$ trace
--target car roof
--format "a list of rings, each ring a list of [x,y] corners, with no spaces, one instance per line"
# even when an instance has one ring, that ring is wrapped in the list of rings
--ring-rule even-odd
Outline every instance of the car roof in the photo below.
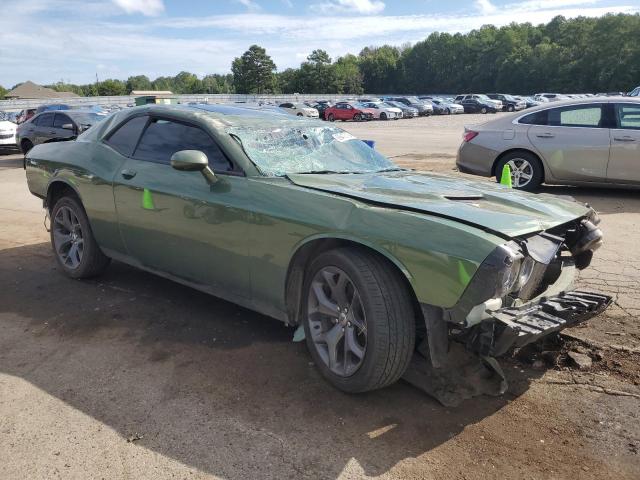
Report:
[[[547,103],[527,109],[526,113],[532,112],[565,106],[602,103],[635,103],[640,104],[640,98],[624,96],[602,96],[598,97],[575,98]],[[523,111],[517,113],[523,115]]]

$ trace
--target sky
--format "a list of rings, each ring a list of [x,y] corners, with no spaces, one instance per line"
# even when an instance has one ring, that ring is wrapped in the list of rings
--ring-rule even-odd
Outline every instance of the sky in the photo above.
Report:
[[[313,49],[322,48],[334,58],[349,53],[357,54],[364,46],[388,44],[398,45],[420,41],[433,32],[466,32],[486,24],[503,25],[513,22],[544,23],[556,16],[600,16],[606,13],[640,13],[640,0],[300,0],[0,0],[0,85],[9,88],[28,79],[42,85],[61,81],[82,84],[109,78],[125,79],[132,75],[144,74],[152,79],[162,75],[173,75],[185,70],[201,76],[210,73],[229,73],[231,61],[254,43],[265,47],[280,70],[298,66]]]

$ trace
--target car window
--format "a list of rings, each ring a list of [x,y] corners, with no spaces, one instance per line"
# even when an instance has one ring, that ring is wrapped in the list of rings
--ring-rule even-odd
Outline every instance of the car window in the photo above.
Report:
[[[63,125],[67,124],[71,124],[73,123],[70,118],[66,115],[62,114],[55,114],[53,126],[55,127],[53,128],[62,128]]]
[[[625,129],[633,129],[640,130],[640,104],[616,104],[617,116],[617,124],[618,128]]]
[[[110,135],[106,141],[107,144],[123,155],[130,156],[133,152],[136,146],[138,140],[147,122],[149,117],[145,115],[142,116],[134,117],[118,128],[115,132]]]
[[[29,122],[36,126],[38,126],[39,118],[40,117],[30,117],[32,118],[26,121],[31,121]]]
[[[594,128],[601,127],[603,123],[603,112],[602,105],[598,104],[583,105],[555,108],[548,111],[548,125],[555,126],[580,127],[590,127]]]
[[[547,125],[547,116],[548,110],[541,110],[543,111],[538,111],[527,115],[521,118],[518,123],[522,124],[533,125]]]
[[[176,152],[183,150],[198,150],[203,152],[207,157],[212,168],[217,171],[229,171],[233,170],[232,166],[218,146],[205,131],[197,127],[164,119],[153,119],[146,128],[134,153],[136,159],[169,164],[171,156]]]
[[[53,126],[53,122],[54,114],[52,113],[44,113],[39,116],[39,119],[37,125],[41,127],[51,127]]]

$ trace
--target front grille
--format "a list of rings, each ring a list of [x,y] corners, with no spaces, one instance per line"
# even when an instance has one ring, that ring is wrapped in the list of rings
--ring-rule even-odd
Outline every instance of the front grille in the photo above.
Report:
[[[0,139],[7,139],[15,137],[13,136],[15,135],[11,133],[9,134],[0,134]]]

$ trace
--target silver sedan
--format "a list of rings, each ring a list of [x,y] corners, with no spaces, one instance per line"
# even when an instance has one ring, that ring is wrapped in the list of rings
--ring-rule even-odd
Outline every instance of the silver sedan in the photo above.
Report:
[[[490,177],[495,175],[498,181],[505,165],[510,167],[513,187],[525,190],[535,190],[541,183],[598,186],[640,186],[640,99],[628,97],[602,97],[549,103],[478,125],[466,127],[457,157],[457,167],[461,172]]]

